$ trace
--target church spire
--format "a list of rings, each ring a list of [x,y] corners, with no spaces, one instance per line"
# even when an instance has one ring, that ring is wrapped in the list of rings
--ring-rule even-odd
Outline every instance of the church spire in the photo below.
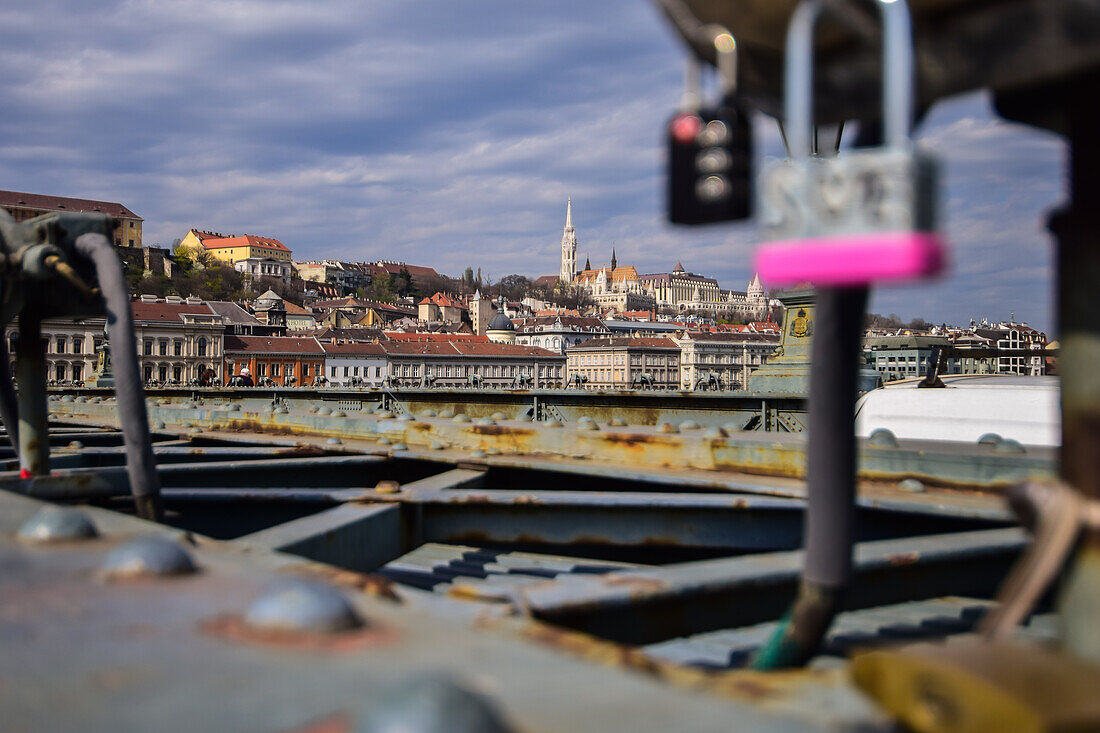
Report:
[[[611,259],[611,266],[612,270],[617,269],[617,261],[616,254],[614,246]]]
[[[586,271],[591,270],[590,260],[586,255],[586,260],[584,270]]]
[[[567,201],[566,218],[561,245],[561,258],[559,279],[566,284],[571,284],[576,278],[576,262],[577,242],[572,218],[571,197]]]

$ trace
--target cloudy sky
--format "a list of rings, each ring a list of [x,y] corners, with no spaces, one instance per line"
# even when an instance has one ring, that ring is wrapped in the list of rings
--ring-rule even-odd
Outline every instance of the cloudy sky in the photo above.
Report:
[[[495,278],[514,272],[533,275],[556,273],[566,196],[573,196],[580,257],[606,263],[613,245],[620,260],[644,272],[666,271],[680,258],[687,269],[717,277],[724,287],[745,287],[755,233],[751,225],[679,229],[662,221],[663,125],[680,97],[683,53],[679,42],[646,0],[523,2],[508,1],[314,0],[308,3],[249,0],[129,0],[125,1],[39,0],[0,8],[0,188],[123,202],[145,219],[145,242],[168,245],[191,227],[278,237],[301,258],[399,259],[458,275],[468,264]],[[956,323],[970,317],[1017,318],[1051,330],[1050,275],[1051,249],[1042,214],[1063,197],[1064,144],[1056,137],[996,119],[984,94],[976,93],[935,107],[920,131],[921,139],[945,158],[945,225],[953,245],[953,274],[937,285],[877,291],[871,309]],[[766,154],[780,154],[773,122],[758,121]]]

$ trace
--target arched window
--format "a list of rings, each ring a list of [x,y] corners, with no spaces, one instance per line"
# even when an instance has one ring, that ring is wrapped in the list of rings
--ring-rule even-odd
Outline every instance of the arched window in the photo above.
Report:
[[[206,337],[200,337],[197,342],[198,352],[198,356],[203,357],[207,356],[208,343]]]

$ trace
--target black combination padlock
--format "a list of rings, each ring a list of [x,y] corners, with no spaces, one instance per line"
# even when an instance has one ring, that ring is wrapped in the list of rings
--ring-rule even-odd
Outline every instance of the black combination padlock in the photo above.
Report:
[[[702,224],[746,219],[751,215],[752,183],[752,131],[748,115],[736,105],[736,45],[729,33],[720,28],[714,35],[714,44],[717,52],[722,102],[710,108],[698,104],[697,77],[690,76],[681,111],[670,120],[667,130],[668,159],[667,198],[669,221],[681,224]]]

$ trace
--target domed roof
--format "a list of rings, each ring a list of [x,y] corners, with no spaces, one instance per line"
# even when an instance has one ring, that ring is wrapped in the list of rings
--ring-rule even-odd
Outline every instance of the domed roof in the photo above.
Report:
[[[501,331],[514,331],[515,327],[513,323],[504,312],[503,310],[499,310],[487,324],[486,330]]]

